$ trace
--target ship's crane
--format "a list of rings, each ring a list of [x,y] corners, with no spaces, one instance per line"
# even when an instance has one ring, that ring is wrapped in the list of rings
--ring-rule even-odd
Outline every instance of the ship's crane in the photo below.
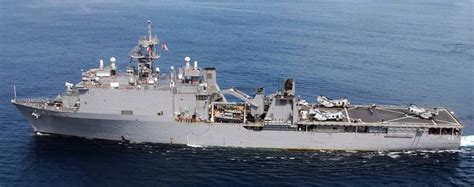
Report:
[[[255,107],[259,107],[259,105],[255,102],[254,101],[252,97],[241,91],[235,88],[231,88],[229,89],[221,90],[220,93],[223,94],[227,95],[228,94],[236,97],[243,101],[247,102],[249,104]]]
[[[349,105],[350,104],[348,100],[349,99],[344,98],[340,99],[332,99],[328,98],[325,96],[318,96],[317,99],[318,103],[323,106],[328,108],[335,107],[345,107]]]
[[[265,99],[264,90],[263,88],[259,88],[256,90],[255,97],[252,97],[241,91],[233,87],[233,88],[222,90],[219,91],[220,94],[226,95],[228,94],[234,96],[250,105],[251,107],[251,111],[250,111],[252,115],[262,115],[264,112]]]
[[[416,115],[417,116],[423,119],[432,119],[437,116],[439,112],[437,108],[433,108],[435,109],[432,111],[424,109],[426,108],[419,107],[413,104],[410,104],[408,108],[410,114]]]

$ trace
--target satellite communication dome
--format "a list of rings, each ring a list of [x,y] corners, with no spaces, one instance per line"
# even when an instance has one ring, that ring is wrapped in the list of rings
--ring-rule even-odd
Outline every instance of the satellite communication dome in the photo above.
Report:
[[[116,62],[116,58],[115,57],[111,57],[110,60],[110,62]]]
[[[185,57],[184,61],[185,60],[187,62],[188,62],[192,59],[189,57]]]

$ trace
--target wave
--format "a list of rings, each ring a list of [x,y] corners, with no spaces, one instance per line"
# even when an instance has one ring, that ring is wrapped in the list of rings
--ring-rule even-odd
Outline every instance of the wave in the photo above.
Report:
[[[474,145],[474,135],[470,135],[468,136],[462,136],[461,141],[461,147],[473,147]]]
[[[195,148],[197,148],[206,147],[202,145],[188,144],[187,144],[187,146]]]

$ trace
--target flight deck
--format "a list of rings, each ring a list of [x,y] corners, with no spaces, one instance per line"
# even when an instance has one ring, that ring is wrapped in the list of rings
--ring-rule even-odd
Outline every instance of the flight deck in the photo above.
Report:
[[[438,114],[431,119],[424,119],[411,113],[408,108],[398,106],[384,105],[379,106],[371,105],[354,105],[342,108],[329,108],[318,106],[313,108],[323,113],[336,113],[341,112],[343,115],[342,119],[338,120],[324,121],[325,122],[318,121],[317,123],[335,124],[340,123],[357,125],[360,124],[377,125],[384,124],[384,126],[397,125],[395,126],[418,127],[428,127],[451,128],[460,128],[463,126],[459,121],[453,114],[453,113],[446,108],[437,108]],[[313,121],[309,120],[301,120],[298,124],[308,124]]]

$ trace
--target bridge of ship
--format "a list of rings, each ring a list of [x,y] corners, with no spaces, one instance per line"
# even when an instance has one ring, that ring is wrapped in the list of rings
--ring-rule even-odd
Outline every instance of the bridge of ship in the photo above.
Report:
[[[94,88],[112,88],[111,84],[116,83],[118,83],[116,89],[135,89],[138,87],[140,87],[144,89],[169,89],[171,80],[169,76],[165,74],[161,75],[157,77],[157,81],[150,84],[151,83],[145,82],[148,80],[137,80],[138,84],[130,85],[129,82],[130,78],[138,79],[138,77],[137,76],[133,76],[127,75],[128,74],[122,72],[118,72],[116,76],[101,77],[99,81],[94,82],[90,81],[82,81],[75,87]]]

